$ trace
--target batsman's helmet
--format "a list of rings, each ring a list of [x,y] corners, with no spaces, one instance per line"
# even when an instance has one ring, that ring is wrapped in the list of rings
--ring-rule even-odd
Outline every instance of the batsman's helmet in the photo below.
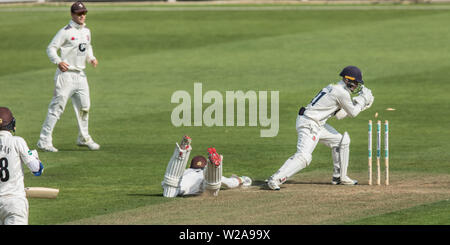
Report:
[[[339,75],[343,77],[352,81],[355,81],[361,84],[364,84],[364,82],[362,79],[362,73],[360,69],[358,67],[354,66],[348,66],[344,68]]]
[[[15,132],[15,126],[16,122],[11,111],[6,107],[0,107],[0,130],[4,130],[11,131]]]
[[[197,169],[202,169],[206,166],[207,162],[206,158],[200,155],[193,157],[193,159],[191,161],[190,168]]]

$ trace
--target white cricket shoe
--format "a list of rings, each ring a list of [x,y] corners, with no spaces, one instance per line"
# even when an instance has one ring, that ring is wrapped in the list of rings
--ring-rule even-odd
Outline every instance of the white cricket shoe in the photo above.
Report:
[[[242,185],[243,187],[247,187],[251,186],[252,182],[251,178],[247,176],[241,176],[242,181]]]
[[[46,143],[40,140],[39,140],[37,144],[37,147],[42,150],[48,152],[58,152],[58,149],[53,146],[52,143]]]
[[[96,143],[92,140],[89,141],[85,143],[83,143],[79,141],[77,143],[78,146],[86,146],[91,150],[98,150],[100,149],[100,145]]]
[[[346,185],[357,185],[358,183],[358,181],[356,180],[354,180],[346,176],[342,178],[341,177],[339,183],[337,184]]]
[[[280,190],[279,184],[280,184],[279,182],[271,178],[270,177],[267,183],[268,187],[273,190]]]

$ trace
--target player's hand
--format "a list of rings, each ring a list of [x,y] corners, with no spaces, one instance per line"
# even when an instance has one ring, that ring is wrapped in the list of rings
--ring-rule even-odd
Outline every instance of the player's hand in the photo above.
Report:
[[[62,72],[66,72],[68,70],[69,66],[68,64],[64,62],[60,62],[59,64],[58,62],[58,67]]]
[[[374,97],[372,97],[371,102],[370,100],[369,104],[367,104],[365,108],[364,109],[364,110],[370,108],[372,105],[374,101]]]
[[[353,102],[354,102],[358,104],[363,108],[366,104],[366,100],[365,99],[362,95],[359,95],[353,98]]]
[[[91,60],[90,62],[94,68],[96,68],[98,64],[98,62],[95,58],[94,60]]]
[[[42,174],[44,170],[44,167],[41,161],[40,163],[40,167],[38,171],[37,172],[33,172],[34,175],[37,176],[41,176],[41,174]]]
[[[363,97],[365,101],[365,106],[370,105],[372,104],[373,100],[373,96],[371,90],[366,87],[363,87],[359,94],[359,96]]]
[[[370,94],[372,93],[371,90],[363,85],[361,85],[361,91],[359,91],[358,95],[366,94],[370,93]]]

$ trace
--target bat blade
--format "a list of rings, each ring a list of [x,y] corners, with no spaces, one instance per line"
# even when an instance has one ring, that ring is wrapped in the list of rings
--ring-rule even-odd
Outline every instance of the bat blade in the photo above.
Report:
[[[27,199],[28,198],[40,198],[55,199],[58,195],[59,193],[59,189],[54,188],[40,187],[26,187],[25,190]]]

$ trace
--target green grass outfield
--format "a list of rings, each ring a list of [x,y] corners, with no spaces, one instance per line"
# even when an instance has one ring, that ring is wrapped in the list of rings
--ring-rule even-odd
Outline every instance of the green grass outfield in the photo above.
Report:
[[[54,132],[54,145],[61,150],[57,153],[39,153],[46,167],[43,177],[34,177],[26,170],[25,186],[42,186],[60,188],[60,196],[55,200],[30,199],[30,224],[60,224],[118,212],[172,203],[179,200],[163,198],[160,184],[175,144],[184,133],[193,137],[193,151],[190,155],[206,154],[207,147],[214,146],[224,157],[224,175],[247,175],[260,182],[274,173],[295,150],[296,139],[295,120],[299,107],[308,103],[322,87],[339,79],[338,74],[343,67],[352,64],[362,69],[367,86],[372,89],[375,99],[373,106],[354,119],[327,121],[341,132],[348,131],[352,139],[349,175],[367,176],[367,122],[377,111],[381,120],[390,120],[391,173],[399,177],[403,174],[441,176],[438,185],[450,187],[450,118],[449,41],[450,5],[374,6],[296,6],[275,5],[246,8],[219,6],[198,7],[122,5],[118,10],[116,5],[88,5],[87,25],[91,30],[95,54],[99,61],[98,69],[86,68],[91,91],[90,133],[102,147],[97,153],[76,146],[77,126],[70,101]],[[34,148],[52,96],[55,67],[48,60],[45,50],[52,37],[69,21],[68,7],[48,5],[32,7],[28,6],[0,5],[0,105],[10,107],[17,120],[17,134],[25,138],[30,148]],[[260,138],[260,127],[173,127],[170,118],[175,105],[170,103],[171,95],[178,90],[187,90],[192,96],[195,82],[203,82],[203,91],[216,90],[224,94],[228,90],[280,91],[279,134],[272,138]],[[377,213],[366,216],[347,217],[341,224],[450,224],[448,200],[387,214]],[[314,153],[311,165],[296,176],[300,181],[303,173],[317,173],[331,179],[332,163],[329,149],[319,144]],[[171,217],[167,218],[153,223],[168,224]],[[280,218],[268,224],[285,224]],[[269,203],[273,192],[265,191]],[[366,178],[359,178],[362,184],[368,183]],[[433,214],[433,222],[429,222],[429,213]],[[385,111],[390,106],[397,111]]]

